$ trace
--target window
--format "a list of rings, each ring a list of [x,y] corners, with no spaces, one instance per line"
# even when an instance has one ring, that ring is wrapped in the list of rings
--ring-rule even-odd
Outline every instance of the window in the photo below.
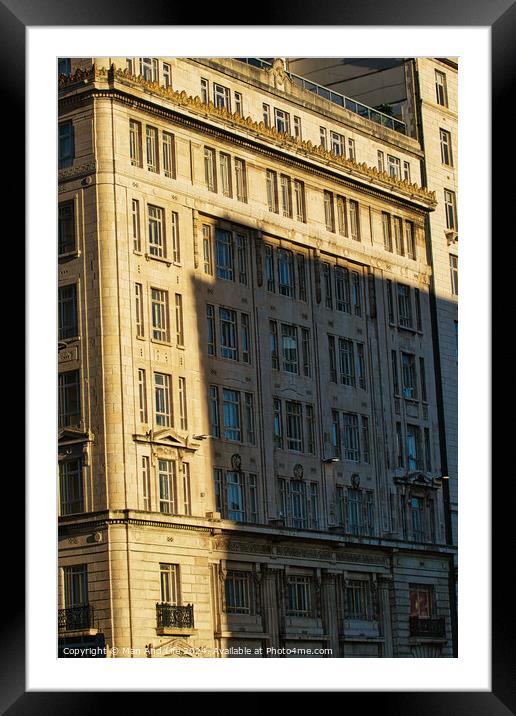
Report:
[[[64,461],[59,463],[59,486],[60,516],[79,513],[84,511],[83,483],[82,472],[82,459]]]
[[[335,154],[339,156],[343,155],[343,143],[344,137],[341,135],[332,131],[330,133],[331,151]]]
[[[328,191],[324,191],[324,202],[325,222],[327,231],[335,232],[335,220],[334,211],[333,194]]]
[[[437,104],[442,105],[440,106],[448,107],[447,86],[446,79],[446,75],[442,72],[435,70],[435,76],[436,98]]]
[[[350,291],[349,272],[347,268],[339,267],[335,267],[335,286],[336,310],[351,313],[351,300]]]
[[[417,399],[416,377],[415,355],[402,352],[401,357],[402,378],[403,384],[403,398],[414,400]]]
[[[431,618],[433,611],[433,587],[426,585],[417,585],[411,584],[409,592],[410,616],[422,618]]]
[[[213,149],[206,147],[204,149],[204,159],[205,179],[205,183],[208,190],[212,192],[217,192],[216,179],[216,175],[215,152]]]
[[[215,323],[215,313],[213,305],[207,304],[206,307],[207,331],[207,341],[208,355],[216,356],[216,346]]]
[[[247,262],[247,237],[243,234],[237,234],[236,239],[239,283],[243,285],[248,285]]]
[[[58,168],[60,169],[72,166],[74,157],[74,129],[71,121],[67,121],[59,124],[58,131]]]
[[[173,427],[173,420],[171,396],[171,376],[166,374],[158,373],[154,373],[155,418],[156,425],[164,427]]]
[[[159,172],[158,151],[158,131],[156,128],[146,125],[146,151],[147,169],[152,172]]]
[[[171,65],[168,63],[163,62],[162,69],[163,85],[166,89],[171,88],[172,84]]]
[[[311,377],[311,362],[310,339],[310,330],[301,327],[302,345],[302,355],[303,375],[307,377]]]
[[[219,308],[219,327],[220,353],[221,357],[233,360],[238,360],[237,327],[237,320],[235,311],[223,308]]]
[[[450,190],[444,189],[444,203],[445,209],[446,223],[447,229],[452,230],[457,230],[457,222],[456,201],[455,192]]]
[[[209,82],[206,78],[201,78],[200,82],[201,86],[201,99],[202,103],[207,104],[208,104],[209,100]]]
[[[372,603],[371,587],[368,579],[350,579],[346,581],[345,595],[346,607],[346,618],[357,620],[362,620],[369,621],[374,619],[374,613]]]
[[[142,127],[140,122],[131,119],[129,122],[129,135],[130,155],[131,165],[139,167],[142,167]]]
[[[341,457],[341,440],[340,419],[339,412],[335,410],[332,410],[332,422],[331,439],[334,457]]]
[[[283,324],[281,326],[282,342],[282,369],[287,372],[298,374],[299,372],[299,361],[298,346],[297,327],[289,325]]]
[[[421,446],[421,432],[419,426],[407,424],[407,440],[406,442],[408,467],[409,471],[419,470],[423,469],[423,464]]]
[[[384,242],[384,247],[386,251],[392,252],[393,248],[392,240],[391,225],[391,218],[388,213],[382,212],[382,223]]]
[[[271,118],[270,105],[264,103],[262,106],[263,114],[263,120],[264,124],[267,128],[271,126]]]
[[[358,368],[358,384],[361,389],[366,390],[366,370],[365,365],[364,344],[360,343],[356,343],[357,348]]]
[[[410,183],[411,179],[410,163],[404,160],[403,165],[403,177],[404,181]]]
[[[245,494],[244,479],[242,474],[237,472],[226,472],[226,479],[227,507],[227,518],[231,520],[240,521],[245,521]]]
[[[393,298],[392,285],[392,281],[387,279],[386,282],[387,299],[388,309],[388,318],[390,323],[394,325],[394,307]]]
[[[393,387],[394,395],[396,396],[400,394],[399,386],[398,367],[397,353],[394,349],[391,352],[391,362],[393,383]]]
[[[150,255],[163,258],[166,254],[164,211],[162,208],[156,206],[148,205],[148,230],[149,252]]]
[[[325,128],[324,127],[320,127],[320,145],[325,149],[327,149],[327,132]]]
[[[243,117],[243,113],[242,94],[239,92],[235,92],[234,94],[235,108],[235,112],[241,117]]]
[[[71,426],[77,426],[81,421],[81,409],[80,390],[79,371],[67,371],[69,372],[60,373],[58,377],[58,424],[59,428]]]
[[[224,439],[240,442],[242,441],[241,416],[240,403],[240,395],[238,391],[222,388],[223,402],[223,415]]]
[[[231,157],[227,154],[221,152],[219,155],[220,169],[221,187],[223,195],[230,198],[232,197],[232,182],[231,161]]]
[[[449,257],[450,270],[451,286],[451,290],[453,295],[458,295],[458,256],[450,254]]]
[[[347,214],[346,199],[341,196],[337,196],[337,217],[339,234],[346,236],[348,235],[348,227]]]
[[[426,379],[424,359],[425,358],[419,357],[420,376],[421,394],[421,398],[423,402],[427,402],[427,396]]]
[[[402,226],[402,222],[401,218],[397,217],[393,217],[394,233],[396,250],[399,255],[404,255],[404,248]]]
[[[387,155],[387,160],[388,174],[392,177],[397,179],[401,179],[400,159],[390,155]]]
[[[140,368],[138,371],[138,386],[139,408],[139,416],[140,422],[145,424],[148,422],[147,403],[147,394],[146,375],[146,371]]]
[[[275,122],[275,126],[278,132],[282,133],[286,133],[290,134],[290,115],[286,112],[282,110],[275,108],[274,110]]]
[[[269,336],[272,368],[275,370],[279,370],[279,362],[278,343],[277,322],[272,320],[269,323]]]
[[[308,404],[305,407],[306,437],[306,451],[311,454],[315,454],[315,418],[314,409],[312,405]]]
[[[165,460],[159,459],[158,464],[159,502],[159,509],[161,513],[170,514],[175,514],[177,502],[176,477],[176,465],[175,461],[169,460]]]
[[[229,89],[221,85],[213,83],[213,87],[214,103],[215,107],[227,109],[229,113],[231,111],[230,94]]]
[[[164,564],[160,563],[160,599],[161,603],[173,605],[179,605],[179,584],[179,565],[173,564]]]
[[[299,452],[303,452],[303,437],[302,414],[302,404],[294,401],[285,401],[286,431],[287,449]]]
[[[347,531],[352,534],[357,535],[372,535],[374,530],[373,501],[373,492],[370,490],[366,490],[347,488]]]
[[[425,455],[426,468],[429,473],[432,469],[431,448],[430,436],[430,432],[428,428],[424,428]]]
[[[277,399],[274,399],[273,404],[273,434],[274,446],[281,448],[283,447],[283,433],[282,414],[281,401]]]
[[[296,259],[297,264],[298,284],[298,296],[299,300],[307,302],[306,270],[305,259],[304,254],[297,254]]]
[[[271,170],[266,170],[266,182],[267,198],[269,211],[276,213],[279,213],[278,197],[277,178],[277,173]]]
[[[67,286],[58,287],[58,305],[59,317],[58,340],[64,340],[77,337],[78,333],[77,308],[77,291],[75,283]]]
[[[331,268],[329,263],[323,263],[323,273],[325,292],[325,304],[326,308],[333,309],[332,285]]]
[[[143,286],[139,283],[135,283],[135,310],[136,332],[137,337],[143,338],[145,334],[144,323],[143,290]]]
[[[172,212],[171,216],[171,220],[172,248],[172,254],[173,262],[177,264],[181,263],[181,251],[179,229],[179,220],[177,212]]]
[[[182,465],[183,483],[183,508],[184,514],[189,516],[192,514],[191,497],[190,465],[189,463],[183,461]]]
[[[154,58],[148,58],[144,57],[139,59],[140,74],[147,82],[157,82],[158,78],[158,60]]]
[[[311,601],[311,581],[309,576],[288,576],[287,581],[288,596],[287,613],[290,616],[306,617],[311,616],[312,612]]]
[[[450,132],[446,130],[440,129],[440,137],[441,155],[441,159],[442,163],[449,166],[453,166],[452,148],[451,141],[451,136]]]
[[[178,294],[175,294],[175,306],[176,328],[176,342],[178,347],[184,346],[184,331],[183,314],[183,310],[182,295]]]
[[[163,168],[163,172],[166,177],[175,178],[175,159],[174,136],[166,132],[162,132],[162,146]]]
[[[293,119],[293,129],[294,137],[302,140],[301,120],[299,116],[294,116]]]
[[[425,507],[423,498],[419,497],[411,497],[409,501],[411,524],[412,540],[420,542],[425,541]]]
[[[142,487],[143,509],[151,511],[151,490],[150,467],[150,458],[147,456],[142,456],[141,468],[142,470]]]
[[[239,158],[235,158],[235,168],[236,188],[236,192],[237,200],[243,202],[247,202],[247,190],[246,167],[245,161]]]
[[[351,273],[352,285],[352,294],[354,313],[357,316],[361,316],[362,311],[361,308],[361,296],[360,277],[358,273],[354,271]]]
[[[384,152],[378,149],[377,154],[377,161],[378,171],[382,173],[386,172],[385,171],[385,161]]]
[[[348,158],[352,161],[356,161],[355,140],[351,138],[348,138],[347,142],[348,146]]]
[[[279,294],[294,298],[294,262],[292,252],[284,249],[277,249],[278,273]]]
[[[404,465],[403,438],[402,435],[402,426],[400,422],[396,422],[396,463],[397,467],[403,467]]]
[[[186,379],[183,377],[179,377],[179,387],[178,385],[179,404],[180,429],[185,431],[188,429],[187,410],[187,402],[186,383]]]
[[[401,327],[412,328],[413,326],[412,307],[410,295],[410,288],[407,286],[402,284],[398,284],[398,303],[399,323]]]
[[[240,522],[249,522],[254,523],[258,522],[257,501],[257,476],[253,473],[249,473],[230,471],[225,472],[219,468],[214,468],[214,480],[216,507],[224,518]]]
[[[370,450],[369,427],[369,418],[366,416],[361,416],[362,432],[362,461],[367,464],[370,462]]]
[[[151,288],[152,334],[153,340],[164,342],[170,342],[169,320],[168,292],[155,288]]]
[[[336,355],[335,344],[335,339],[333,335],[328,335],[328,348],[329,352],[330,374],[330,381],[337,383]]]
[[[58,74],[68,76],[71,74],[71,58],[58,58]]]
[[[140,219],[140,208],[139,201],[133,198],[132,203],[132,211],[131,215],[132,221],[132,229],[133,247],[134,251],[141,252],[141,242]]]
[[[251,610],[250,601],[250,574],[242,571],[228,571],[225,580],[225,611],[229,614],[249,614]]]
[[[420,293],[419,289],[414,289],[415,308],[416,320],[416,326],[418,331],[422,331],[421,303],[420,298]]]
[[[71,609],[77,607],[85,606],[89,605],[87,564],[76,565],[63,567],[64,605],[66,609]]]
[[[339,357],[340,377],[340,381],[342,384],[354,387],[355,383],[354,351],[353,343],[350,339],[339,338]]]
[[[413,223],[409,221],[405,221],[404,225],[405,227],[405,240],[407,255],[411,260],[416,260],[416,245],[415,240],[414,227]]]
[[[249,363],[251,362],[251,354],[250,323],[248,314],[242,313],[240,315],[240,334],[241,354],[241,358],[242,362]]]
[[[292,218],[292,202],[291,181],[289,177],[285,175],[281,175],[280,180],[280,184],[281,190],[280,194],[281,198],[281,205],[282,215],[288,218]]]
[[[73,201],[59,203],[58,214],[58,251],[59,255],[75,251],[76,247],[75,228],[75,213]]]
[[[216,259],[216,274],[217,278],[234,281],[233,237],[231,232],[219,229],[215,229]]]
[[[211,229],[209,225],[203,225],[202,229],[203,241],[203,252],[204,272],[212,276],[213,272],[212,251],[211,246]]]
[[[343,413],[342,417],[343,421],[342,439],[343,445],[343,459],[354,462],[360,462],[360,452],[359,433],[358,416],[353,413]]]
[[[211,435],[216,438],[220,437],[219,407],[218,387],[214,386],[209,386],[209,407],[211,430]]]

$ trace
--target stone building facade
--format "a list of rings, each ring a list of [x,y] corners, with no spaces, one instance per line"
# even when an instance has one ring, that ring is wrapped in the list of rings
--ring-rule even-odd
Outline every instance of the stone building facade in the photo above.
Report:
[[[442,209],[440,194],[424,189],[425,149],[400,122],[320,88],[316,92],[285,71],[284,61],[154,58],[96,58],[61,62],[59,82],[59,494],[59,654],[68,657],[78,645],[93,647],[100,656],[447,657],[453,655],[450,580],[455,551],[446,538],[447,504],[443,499],[442,438],[432,292],[438,290],[429,225]]]

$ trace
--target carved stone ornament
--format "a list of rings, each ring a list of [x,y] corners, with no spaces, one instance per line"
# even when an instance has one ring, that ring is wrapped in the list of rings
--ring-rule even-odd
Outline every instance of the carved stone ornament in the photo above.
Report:
[[[293,470],[293,474],[296,479],[302,479],[304,474],[304,469],[302,465],[298,463],[294,466]]]
[[[234,471],[239,471],[241,470],[242,462],[240,454],[236,453],[231,456],[231,465]]]
[[[360,477],[357,473],[351,475],[351,485],[353,489],[358,489],[360,485]]]
[[[290,79],[286,73],[285,62],[282,58],[276,58],[273,62],[271,67],[269,71],[272,85],[277,89],[284,90],[286,84],[290,82]]]

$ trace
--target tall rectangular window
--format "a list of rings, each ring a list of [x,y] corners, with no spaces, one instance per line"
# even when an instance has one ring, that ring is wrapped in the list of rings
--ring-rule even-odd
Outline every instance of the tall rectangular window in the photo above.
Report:
[[[405,239],[407,254],[408,257],[413,260],[416,260],[416,247],[414,229],[414,224],[409,221],[405,221]]]
[[[403,180],[409,183],[411,182],[411,177],[410,164],[408,161],[404,161],[403,164]]]
[[[388,317],[389,323],[394,324],[394,307],[392,285],[392,281],[388,279],[386,281],[387,305]]]
[[[351,273],[352,289],[352,296],[354,313],[357,317],[362,315],[361,287],[360,284],[360,277],[358,273],[354,271]]]
[[[384,242],[384,247],[386,251],[392,252],[393,248],[392,242],[391,223],[391,218],[388,213],[382,212],[382,223]]]
[[[71,121],[67,121],[59,124],[58,131],[58,168],[60,169],[72,166],[74,158],[74,129]]]
[[[448,106],[446,75],[442,72],[435,70],[435,78],[436,98],[437,104],[446,107]]]
[[[178,347],[184,347],[184,332],[183,309],[183,303],[181,294],[175,294],[175,307],[176,329],[176,342]]]
[[[233,520],[241,522],[245,520],[245,493],[244,478],[242,473],[229,471],[225,474],[226,481],[227,509],[227,518]]]
[[[307,302],[306,268],[305,258],[303,254],[297,254],[296,259],[297,266],[298,284],[298,299]]]
[[[427,402],[427,395],[426,380],[425,367],[424,358],[420,357],[419,360],[420,379],[421,391],[421,397],[422,401]]]
[[[388,172],[390,176],[400,180],[401,178],[400,159],[390,155],[387,155],[387,160]]]
[[[140,205],[138,200],[134,199],[132,201],[132,211],[131,215],[132,223],[132,229],[133,247],[134,251],[141,252],[141,242],[140,219]]]
[[[150,511],[151,509],[151,488],[150,465],[150,460],[149,456],[142,456],[141,466],[142,474],[142,487],[143,509]]]
[[[334,209],[333,196],[332,192],[324,190],[324,208],[326,229],[331,232],[335,232],[335,222]]]
[[[241,418],[240,395],[238,391],[222,388],[223,406],[223,415],[224,439],[241,442],[242,438]]]
[[[412,307],[410,295],[410,288],[403,284],[398,284],[398,305],[399,323],[401,327],[412,328],[413,324]]]
[[[238,273],[239,284],[246,285],[248,284],[248,270],[247,247],[247,236],[243,234],[237,233],[236,237]]]
[[[231,198],[232,196],[232,179],[231,162],[231,158],[228,154],[220,152],[219,156],[220,168],[220,177],[221,189],[224,196]]]
[[[283,429],[282,414],[281,401],[277,399],[274,399],[273,404],[273,436],[274,446],[281,448],[283,447]]]
[[[327,149],[327,131],[324,127],[320,127],[320,145],[325,149]]]
[[[271,358],[271,362],[273,370],[279,370],[279,360],[278,343],[277,322],[273,320],[269,321],[269,334]]]
[[[311,605],[310,580],[309,576],[288,576],[287,581],[288,594],[287,613],[290,616],[306,617],[311,615],[312,611]]]
[[[58,309],[59,313],[58,332],[58,340],[64,340],[77,337],[78,333],[77,296],[77,288],[75,283],[67,286],[58,287]]]
[[[205,146],[204,151],[204,159],[205,181],[206,186],[209,191],[213,192],[217,192],[216,177],[215,150]]]
[[[238,360],[237,325],[236,312],[229,309],[219,308],[219,333],[220,353],[221,357],[233,360]]]
[[[424,469],[422,458],[421,441],[421,431],[419,426],[407,424],[407,438],[406,443],[408,467],[409,471]]]
[[[360,241],[360,225],[359,206],[358,202],[350,199],[349,206],[350,228],[350,235],[353,240]]]
[[[241,358],[242,362],[249,363],[251,362],[251,349],[250,326],[249,315],[241,312],[240,317],[240,338]]]
[[[271,118],[270,105],[263,103],[262,108],[263,120],[264,124],[267,128],[271,126]]]
[[[154,373],[155,422],[158,426],[167,427],[173,427],[173,422],[171,391],[171,376],[166,374],[158,373]]]
[[[339,338],[339,355],[340,377],[340,382],[345,385],[355,387],[355,368],[354,345],[350,339]]]
[[[357,620],[372,620],[374,617],[374,611],[372,605],[371,590],[369,580],[360,579],[358,580],[348,580],[346,584],[346,617]]]
[[[145,334],[144,318],[143,295],[143,286],[139,283],[135,283],[135,310],[136,332],[137,337],[143,338]]]
[[[159,172],[158,147],[158,132],[157,128],[146,125],[146,153],[147,169],[152,172]]]
[[[140,422],[145,424],[148,422],[147,403],[147,396],[146,373],[145,369],[140,368],[138,371],[138,386],[139,408],[139,416]]]
[[[78,513],[85,511],[84,510],[83,480],[82,475],[82,459],[64,461],[59,463],[59,491],[60,513],[61,516]]]
[[[298,344],[297,327],[289,325],[283,324],[281,326],[282,342],[282,369],[287,372],[297,374],[299,373],[299,361]]]
[[[160,564],[160,599],[161,603],[173,605],[179,605],[179,566],[174,564]]]
[[[210,421],[211,435],[215,438],[220,437],[219,403],[218,389],[217,386],[209,386],[209,407]]]
[[[143,58],[139,58],[139,68],[140,74],[146,81],[151,82],[158,82],[158,60],[155,58],[141,57]]]
[[[310,337],[310,333],[309,329],[301,328],[302,346],[302,355],[303,375],[307,377],[311,377],[311,358]]]
[[[346,199],[341,196],[337,196],[337,215],[339,235],[348,236],[348,227],[347,214]]]
[[[458,256],[450,254],[449,257],[451,288],[452,294],[458,295]]]
[[[221,279],[234,281],[234,266],[233,243],[233,237],[231,232],[219,229],[215,229],[215,246],[216,268],[216,276]]]
[[[349,272],[347,268],[339,267],[335,267],[335,286],[336,310],[351,313],[351,300],[350,291]]]
[[[142,165],[142,130],[140,122],[131,119],[129,122],[129,133],[130,157],[131,165],[141,167]]]
[[[178,212],[172,212],[171,217],[172,250],[172,258],[174,263],[179,264],[181,261],[181,248],[180,244],[179,221]]]
[[[239,92],[234,91],[235,112],[241,117],[243,117],[243,111],[242,94]]]
[[[208,303],[206,306],[207,332],[207,341],[208,355],[216,356],[216,345],[215,322],[215,313],[214,306]]]
[[[286,430],[287,448],[294,451],[303,452],[303,436],[302,413],[302,404],[294,401],[285,401]]]
[[[177,510],[177,496],[176,473],[176,465],[175,461],[169,460],[158,460],[159,503],[160,512],[167,514],[176,514]]]
[[[330,376],[330,382],[337,382],[336,354],[335,343],[335,337],[331,335],[328,335],[328,348],[329,354]]]
[[[163,172],[166,177],[175,178],[175,157],[174,136],[167,132],[162,132],[162,160]]]
[[[237,200],[243,202],[247,202],[247,188],[246,165],[244,160],[235,157],[235,168],[236,188],[236,192]]]
[[[361,389],[366,390],[366,372],[365,359],[364,344],[360,343],[356,343],[357,350],[358,372],[358,385]]]
[[[170,341],[169,319],[168,292],[151,287],[152,333],[152,338],[157,341],[168,342]]]
[[[275,292],[275,279],[274,264],[273,247],[269,245],[265,245],[265,271],[267,291],[271,292]]]
[[[455,192],[450,190],[444,189],[444,203],[447,229],[452,230],[457,230],[457,220],[456,203]]]
[[[449,166],[453,166],[452,146],[451,141],[451,136],[450,132],[446,130],[441,129],[439,130],[440,136],[441,158],[442,164]]]
[[[278,276],[279,294],[294,298],[295,283],[294,278],[294,261],[292,252],[284,249],[277,249],[278,271]]]
[[[268,208],[270,212],[279,213],[278,195],[277,180],[277,176],[276,172],[268,169],[266,172],[266,185]]]
[[[211,228],[209,225],[203,224],[202,228],[203,242],[203,254],[204,272],[209,275],[213,274],[212,248],[211,243]]]
[[[281,175],[280,179],[281,195],[281,203],[282,215],[288,218],[292,218],[292,201],[291,182],[290,177],[285,175]]]
[[[339,156],[343,155],[343,143],[344,137],[336,132],[331,131],[330,133],[331,151],[335,154]]]
[[[416,288],[414,291],[415,313],[416,321],[416,327],[418,331],[422,331],[422,322],[421,307],[420,290]]]
[[[172,84],[172,80],[171,65],[168,63],[163,62],[162,69],[163,85],[166,89],[171,88]]]
[[[352,161],[356,161],[356,157],[355,140],[351,138],[348,138],[347,142],[348,150],[348,158]]]
[[[226,108],[229,112],[231,111],[230,94],[229,89],[221,85],[213,83],[213,89],[214,103],[215,107],[222,108]]]
[[[342,433],[343,447],[343,456],[345,460],[356,462],[360,462],[360,452],[359,431],[358,416],[353,413],[343,413],[342,417],[343,427]]]
[[[335,410],[332,410],[332,420],[331,439],[333,451],[333,456],[340,458],[341,454],[341,438],[340,419],[339,412]]]
[[[386,172],[385,171],[385,159],[384,152],[380,150],[377,150],[377,163],[378,171],[382,173]]]
[[[370,448],[369,425],[369,418],[366,416],[361,416],[362,432],[362,460],[365,464],[370,462]]]
[[[290,134],[290,114],[280,109],[274,108],[275,121],[275,125],[278,132]]]
[[[396,396],[400,394],[399,386],[398,365],[397,353],[395,350],[391,350],[391,362],[393,383],[393,387],[394,395]]]
[[[402,377],[403,385],[403,397],[409,399],[417,399],[416,376],[415,355],[402,352],[401,355]]]
[[[424,428],[425,457],[426,468],[429,473],[432,469],[431,450],[430,436],[430,432],[428,428]]]
[[[178,382],[179,406],[180,429],[186,431],[188,428],[187,405],[186,378],[182,377],[179,377]]]
[[[201,78],[200,82],[201,88],[201,99],[202,103],[207,104],[208,104],[209,100],[209,82],[206,78]]]
[[[301,120],[299,116],[293,116],[293,135],[295,138],[302,139],[302,135]]]
[[[67,566],[63,568],[64,585],[64,602],[65,608],[71,608],[89,605],[87,564],[81,564],[79,565]]]
[[[160,257],[164,257],[166,253],[165,230],[164,211],[162,208],[148,204],[148,231],[149,253],[153,256]]]
[[[404,467],[404,458],[403,445],[402,430],[402,426],[400,422],[396,422],[396,463],[397,467]]]
[[[247,443],[254,445],[255,443],[255,435],[254,412],[254,401],[252,393],[244,393],[244,414],[245,436]]]
[[[81,411],[80,388],[79,371],[69,371],[58,374],[58,428],[72,426],[77,426],[81,420]]]
[[[398,254],[403,256],[405,252],[404,249],[403,235],[402,226],[402,219],[398,217],[393,217],[394,233],[395,240],[396,250]]]
[[[190,466],[190,463],[184,462],[182,464],[183,492],[183,511],[185,515],[189,516],[192,514],[191,493]]]
[[[315,454],[315,418],[314,409],[312,405],[306,403],[305,408],[306,439],[306,451],[311,454]]]
[[[73,252],[76,248],[75,223],[75,210],[73,201],[67,201],[59,204],[58,211],[58,251],[59,255]]]
[[[229,571],[226,576],[225,583],[225,611],[229,614],[250,614],[250,598],[249,594],[250,588],[250,574],[242,571]]]
[[[330,264],[327,263],[323,263],[323,274],[325,293],[325,304],[326,308],[332,309],[333,307],[332,285],[331,268]]]

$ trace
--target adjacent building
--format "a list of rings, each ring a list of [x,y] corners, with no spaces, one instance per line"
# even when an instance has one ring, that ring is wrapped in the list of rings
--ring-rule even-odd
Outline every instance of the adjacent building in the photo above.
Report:
[[[290,73],[284,59],[121,58],[60,60],[59,95],[59,359],[58,363],[59,654],[67,657],[78,643],[100,656],[452,657],[455,548],[451,536],[451,506],[456,512],[456,490],[448,488],[456,462],[456,409],[453,388],[443,396],[442,383],[456,387],[456,294],[447,283],[456,251],[456,177],[453,165],[439,160],[438,149],[456,157],[456,68],[440,60],[414,60],[414,126],[423,127],[425,139],[402,120]],[[433,71],[446,75],[446,106],[431,96]]]

